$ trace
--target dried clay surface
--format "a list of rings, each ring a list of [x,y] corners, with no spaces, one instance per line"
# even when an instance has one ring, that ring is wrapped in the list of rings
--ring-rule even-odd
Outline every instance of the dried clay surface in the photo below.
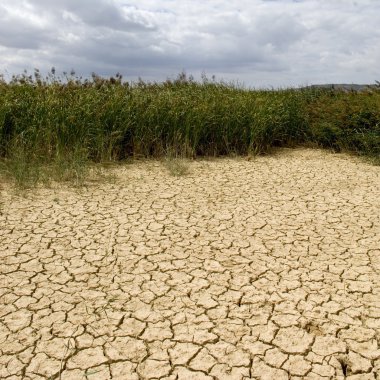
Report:
[[[231,158],[190,161],[188,176],[173,177],[162,162],[142,162],[113,169],[116,179],[112,182],[93,183],[79,190],[62,187],[34,190],[20,196],[2,184],[0,214],[0,379],[27,379],[177,379],[181,380],[232,379],[380,379],[380,169],[349,156],[308,149],[286,150],[270,156],[251,159]]]

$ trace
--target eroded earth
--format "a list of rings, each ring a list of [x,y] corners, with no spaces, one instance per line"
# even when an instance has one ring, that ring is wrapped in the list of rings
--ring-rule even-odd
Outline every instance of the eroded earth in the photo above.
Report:
[[[115,180],[91,184],[79,190],[63,186],[30,191],[21,196],[2,184],[0,211],[0,379],[26,379],[177,379],[182,380],[231,379],[380,379],[380,168],[345,155],[337,155],[317,150],[299,149],[283,151],[268,157],[201,160],[190,162],[188,176],[173,177],[162,162],[140,162],[113,169]]]

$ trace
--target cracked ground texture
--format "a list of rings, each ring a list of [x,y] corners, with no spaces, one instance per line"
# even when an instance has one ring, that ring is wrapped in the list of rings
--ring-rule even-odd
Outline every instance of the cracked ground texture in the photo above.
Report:
[[[190,172],[187,176],[173,177],[161,162],[142,162],[113,169],[116,179],[112,182],[93,183],[80,190],[61,187],[34,190],[20,197],[3,184],[1,190],[0,223],[0,379],[180,379],[184,380],[229,379],[380,379],[380,169],[352,157],[308,149],[284,150],[268,157],[201,160],[189,163]]]

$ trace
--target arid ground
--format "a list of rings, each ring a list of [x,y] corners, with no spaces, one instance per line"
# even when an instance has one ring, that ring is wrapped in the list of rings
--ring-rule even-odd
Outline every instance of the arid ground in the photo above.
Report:
[[[284,149],[273,155],[247,159],[239,157],[188,162],[189,174],[178,177],[171,175],[163,162],[139,162],[111,169],[115,178],[89,184],[79,189],[59,185],[18,194],[4,184],[0,186],[0,379],[178,379],[182,380],[231,379],[380,379],[380,169],[348,155],[308,149]]]

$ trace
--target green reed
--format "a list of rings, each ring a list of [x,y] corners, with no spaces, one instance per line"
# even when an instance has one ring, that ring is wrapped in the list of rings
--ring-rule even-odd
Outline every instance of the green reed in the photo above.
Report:
[[[380,92],[350,93],[313,89],[249,90],[237,85],[211,81],[206,78],[200,84],[182,74],[175,80],[162,83],[148,83],[141,81],[134,83],[123,82],[120,75],[106,79],[93,75],[91,79],[84,79],[69,75],[59,78],[53,72],[43,79],[37,69],[33,76],[23,75],[14,77],[9,83],[0,80],[0,170],[14,178],[17,183],[34,183],[46,179],[62,180],[83,177],[89,162],[119,161],[131,157],[161,157],[169,154],[184,157],[193,157],[201,155],[254,154],[267,153],[273,146],[291,146],[310,143],[337,150],[348,150],[375,157],[380,155],[380,133],[379,126]]]

